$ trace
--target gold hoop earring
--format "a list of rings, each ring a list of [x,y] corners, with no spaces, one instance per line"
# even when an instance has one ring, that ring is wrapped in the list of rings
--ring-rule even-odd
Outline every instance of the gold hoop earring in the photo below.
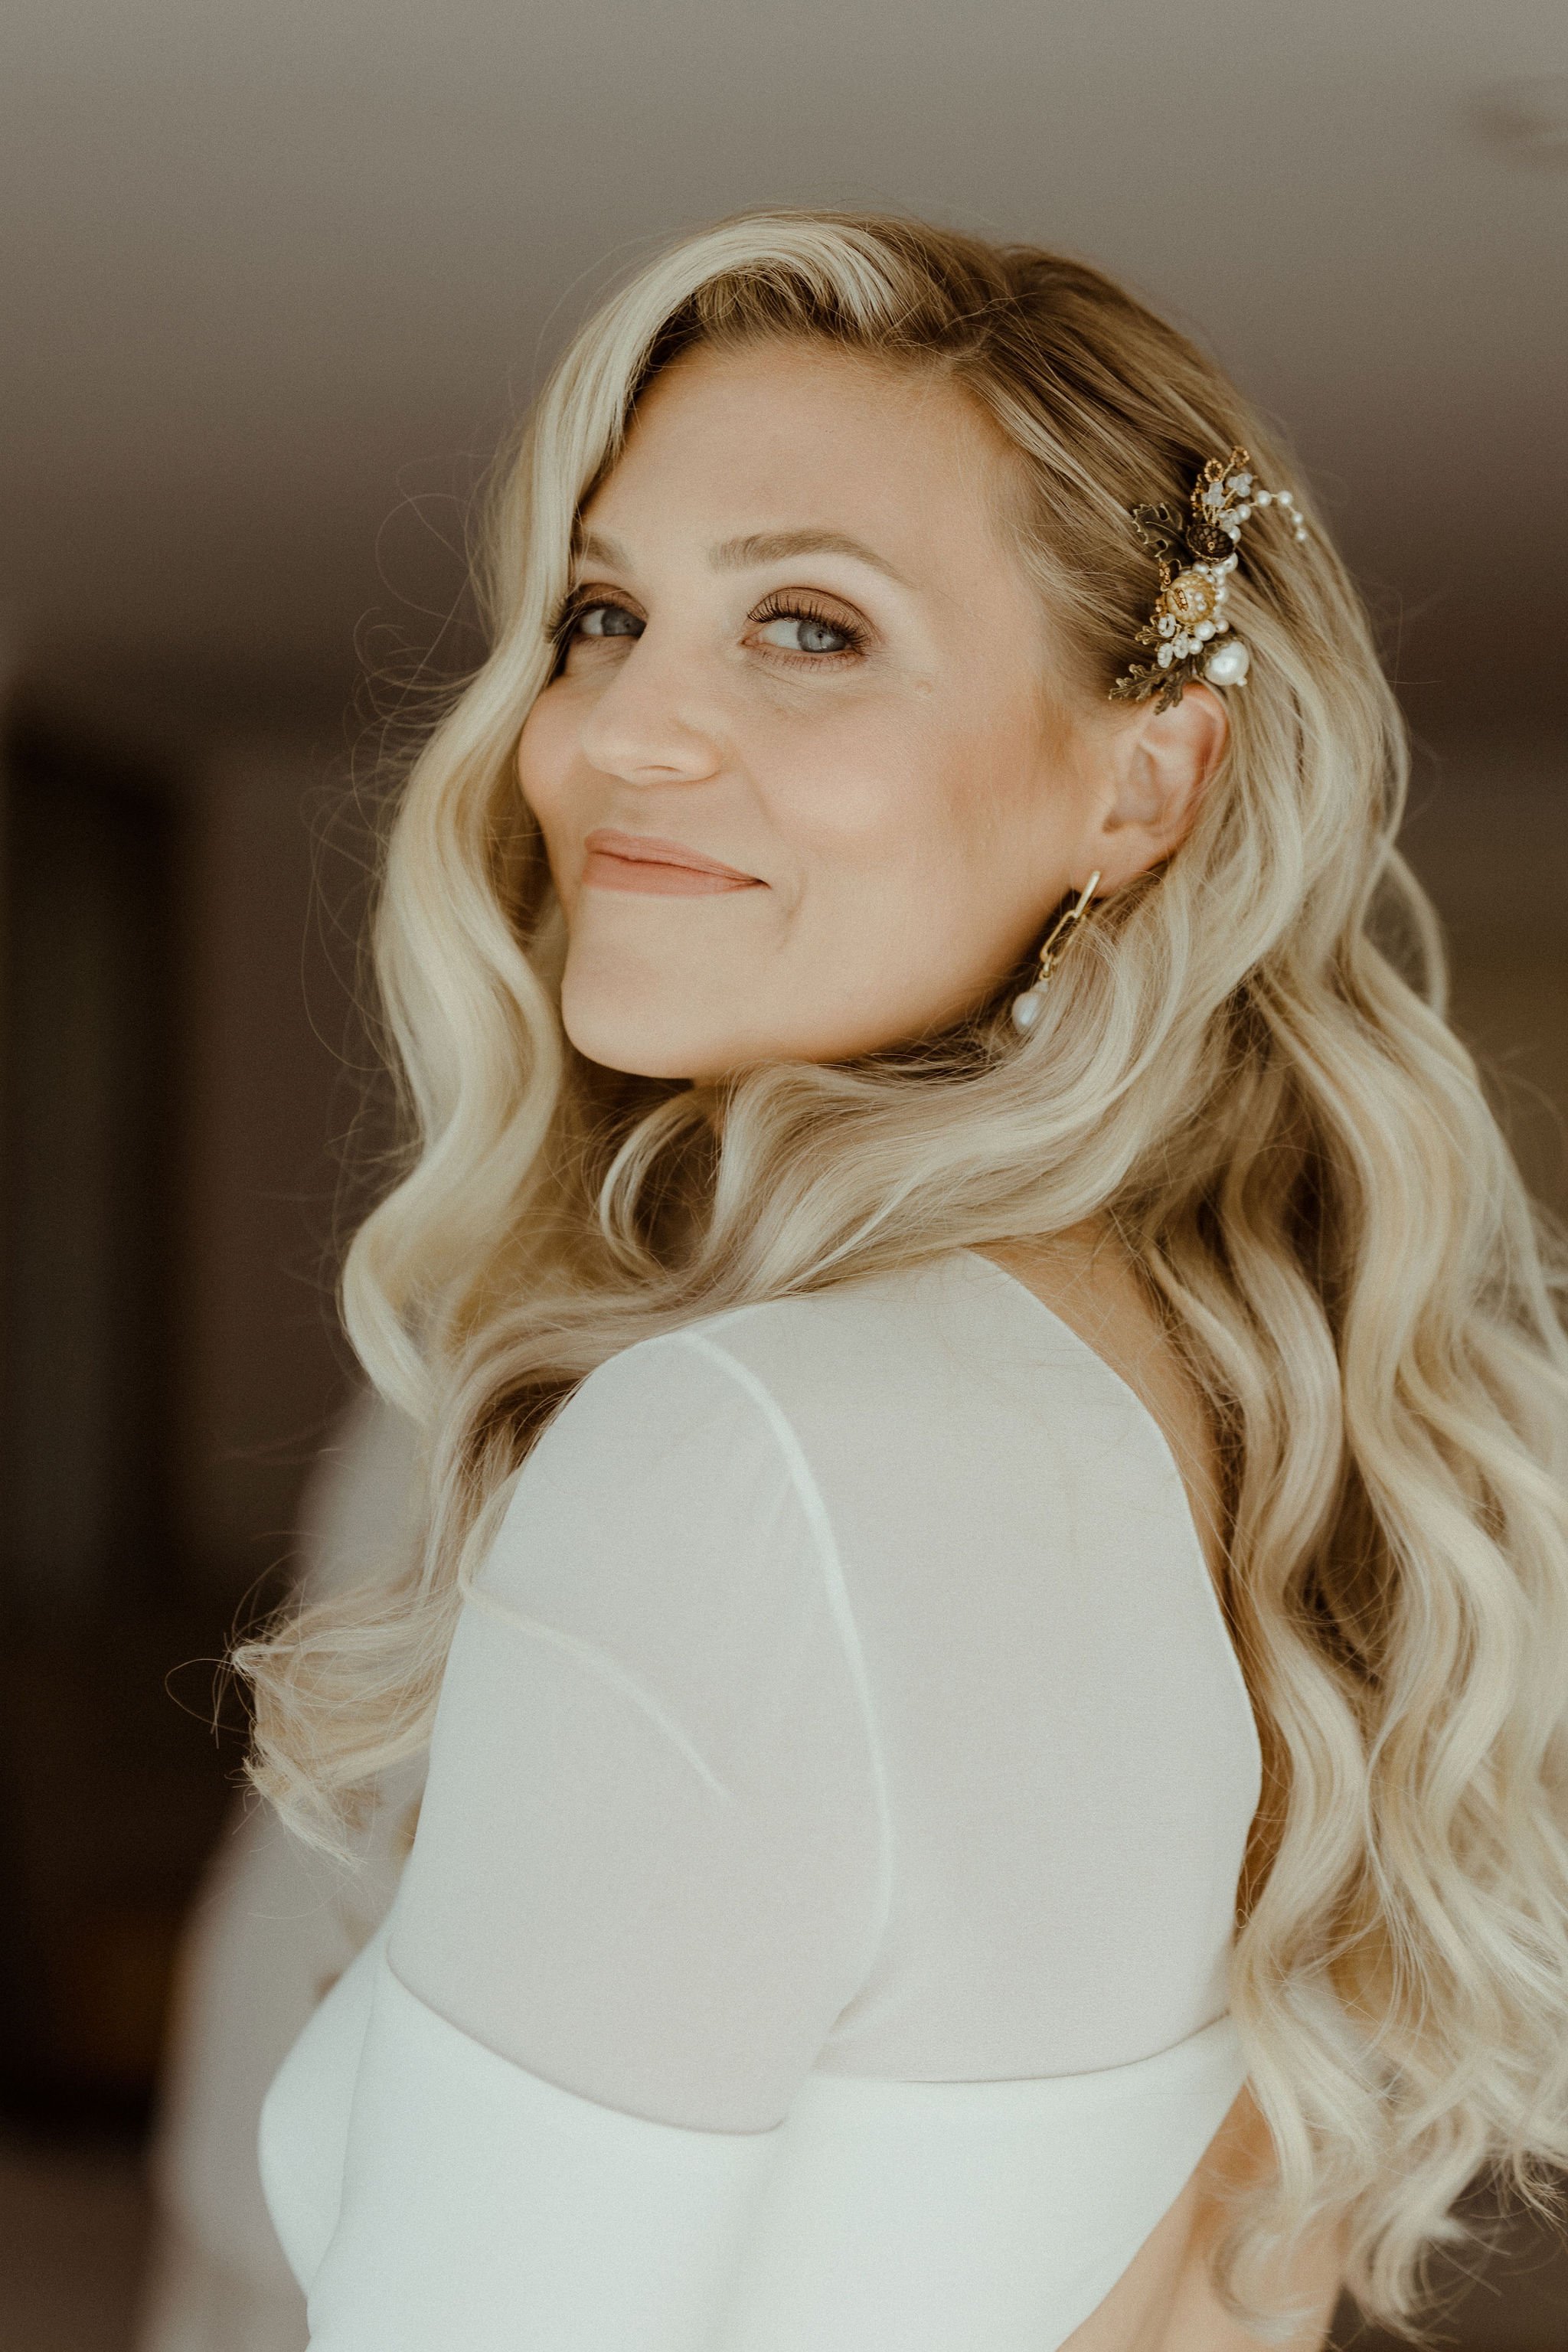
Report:
[[[1039,969],[1029,989],[1014,998],[1010,1013],[1016,1028],[1026,1033],[1037,1018],[1048,982],[1072,934],[1085,916],[1101,877],[1098,869],[1090,877],[1072,905],[1064,911],[1052,927],[1038,952]]]

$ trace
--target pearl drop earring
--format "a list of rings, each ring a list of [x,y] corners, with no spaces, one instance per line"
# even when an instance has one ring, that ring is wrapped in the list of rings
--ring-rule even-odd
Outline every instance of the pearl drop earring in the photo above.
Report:
[[[1066,909],[1052,927],[1038,952],[1039,969],[1030,988],[1014,998],[1011,1008],[1012,1022],[1020,1032],[1026,1032],[1037,1018],[1051,975],[1069,938],[1084,917],[1101,877],[1098,869],[1089,878],[1071,907]]]

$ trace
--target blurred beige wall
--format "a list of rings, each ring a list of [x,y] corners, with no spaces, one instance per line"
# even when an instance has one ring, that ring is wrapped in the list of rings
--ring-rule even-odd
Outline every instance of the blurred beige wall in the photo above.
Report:
[[[1452,957],[1454,1024],[1483,1064],[1495,1101],[1531,1188],[1560,1218],[1568,1213],[1568,734],[1545,729],[1512,734],[1501,727],[1494,733],[1457,737],[1420,751],[1404,843],[1408,857],[1438,904]]]

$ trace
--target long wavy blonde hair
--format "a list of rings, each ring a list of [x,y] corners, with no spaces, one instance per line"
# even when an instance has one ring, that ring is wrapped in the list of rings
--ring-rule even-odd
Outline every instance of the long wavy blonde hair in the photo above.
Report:
[[[710,1086],[626,1076],[587,1063],[562,1032],[563,917],[513,765],[521,726],[554,663],[548,619],[566,583],[575,518],[616,457],[642,389],[685,350],[809,337],[962,386],[1025,461],[1016,547],[1051,614],[1069,690],[1103,697],[1151,606],[1153,571],[1128,525],[1135,501],[1181,501],[1205,459],[1243,443],[1268,481],[1291,483],[1288,456],[1206,355],[1099,272],[1068,258],[878,215],[769,210],[684,238],[615,293],[566,350],[498,482],[485,572],[491,650],[412,763],[387,843],[374,933],[378,986],[407,1114],[407,1158],[347,1253],[344,1318],[370,1378],[426,1433],[428,1536],[422,1569],[405,1585],[289,1614],[235,1654],[255,1697],[254,1780],[308,1837],[341,1842],[357,1792],[426,1742],[456,1611],[528,1446],[582,1376],[629,1343],[724,1307],[814,1290],[955,1249],[1109,1216],[1154,1286],[1214,1406],[1230,1488],[1226,1601],[1266,1748],[1267,1786],[1244,1878],[1230,1997],[1279,2166],[1240,2209],[1217,2273],[1227,2297],[1271,2252],[1331,2213],[1346,2215],[1352,2289],[1373,2315],[1407,2324],[1461,2188],[1491,2164],[1539,2198],[1543,2168],[1568,2160],[1568,1518],[1564,1491],[1568,1354],[1534,1217],[1468,1055],[1445,1023],[1442,952],[1430,908],[1394,845],[1405,793],[1405,739],[1360,601],[1325,534],[1252,530],[1231,608],[1255,657],[1222,767],[1186,844],[1079,938],[1037,1028],[1020,1038],[1005,1015],[1023,972],[945,1033],[837,1064],[771,1063]]]

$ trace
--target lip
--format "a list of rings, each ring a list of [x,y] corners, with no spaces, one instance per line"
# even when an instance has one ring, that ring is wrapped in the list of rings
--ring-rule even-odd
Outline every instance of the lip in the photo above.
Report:
[[[656,866],[707,877],[731,887],[758,887],[760,878],[715,860],[679,842],[657,836],[630,834],[609,828],[597,828],[587,835],[584,845],[590,860],[602,856],[628,866]]]

